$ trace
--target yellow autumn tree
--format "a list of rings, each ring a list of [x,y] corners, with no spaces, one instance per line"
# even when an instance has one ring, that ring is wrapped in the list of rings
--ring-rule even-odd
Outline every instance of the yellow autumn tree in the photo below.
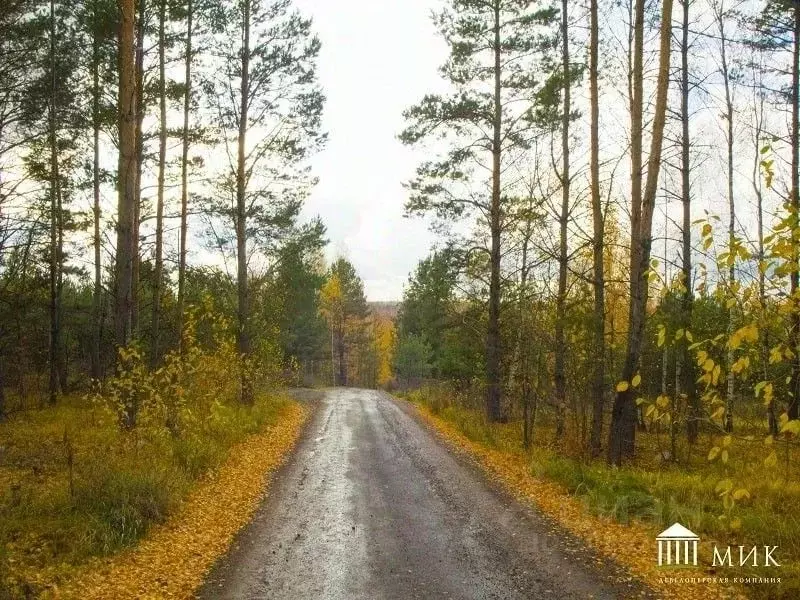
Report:
[[[331,347],[332,375],[334,386],[338,381],[342,383],[341,372],[346,368],[342,365],[344,349],[344,304],[340,279],[337,273],[333,273],[326,281],[320,291],[320,312],[327,323],[331,334]]]
[[[390,319],[383,317],[377,317],[374,326],[375,345],[378,356],[378,366],[377,383],[379,387],[385,387],[390,384],[394,377],[392,366],[394,355],[395,340],[396,334],[394,322]]]
[[[363,289],[363,283],[350,262],[343,258],[339,258],[332,264],[327,278],[320,292],[320,313],[326,321],[330,331],[333,375],[332,379],[334,385],[346,386],[351,379],[361,380],[364,371],[363,362],[364,348],[368,341],[367,322],[368,311]]]

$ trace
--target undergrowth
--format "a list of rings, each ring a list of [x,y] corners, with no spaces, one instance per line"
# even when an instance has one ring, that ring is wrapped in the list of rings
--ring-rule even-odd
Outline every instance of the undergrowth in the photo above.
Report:
[[[274,423],[288,400],[261,392],[251,407],[238,403],[237,394],[240,372],[234,345],[225,323],[211,313],[194,312],[190,322],[183,355],[172,353],[157,371],[149,371],[135,348],[128,349],[118,373],[90,395],[63,397],[57,406],[18,413],[0,426],[0,598],[26,597],[33,593],[29,581],[33,573],[55,565],[67,570],[91,557],[111,554],[138,541],[152,524],[163,522],[175,509],[197,479],[219,464],[234,444]],[[123,423],[128,407],[122,399],[136,398],[135,423]],[[202,343],[195,332],[201,327],[210,332]],[[262,379],[258,389],[267,389]]]

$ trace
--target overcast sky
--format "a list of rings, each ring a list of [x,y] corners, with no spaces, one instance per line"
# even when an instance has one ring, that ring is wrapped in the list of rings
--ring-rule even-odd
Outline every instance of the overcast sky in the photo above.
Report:
[[[313,160],[314,172],[321,180],[304,209],[306,216],[320,215],[328,229],[329,259],[341,254],[352,261],[364,281],[368,300],[396,300],[401,298],[403,284],[420,259],[426,255],[433,240],[423,219],[403,217],[403,205],[408,195],[401,184],[410,178],[422,156],[401,144],[396,137],[403,127],[402,111],[441,85],[437,69],[447,56],[444,42],[438,37],[430,18],[431,11],[438,3],[434,0],[296,0],[295,4],[303,13],[314,18],[314,27],[322,42],[319,70],[320,81],[327,99],[323,124],[330,138],[326,149]]]

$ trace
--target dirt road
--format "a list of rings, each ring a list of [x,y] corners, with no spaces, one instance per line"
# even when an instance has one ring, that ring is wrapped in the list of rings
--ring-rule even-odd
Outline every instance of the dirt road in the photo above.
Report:
[[[340,388],[327,392],[293,457],[277,477],[268,498],[229,555],[216,566],[201,593],[202,598],[306,600],[311,599],[507,599],[626,598],[641,595],[640,586],[617,578],[611,565],[588,567],[595,561],[581,545],[535,513],[494,488],[464,459],[455,456],[413,417],[410,407],[380,392]]]

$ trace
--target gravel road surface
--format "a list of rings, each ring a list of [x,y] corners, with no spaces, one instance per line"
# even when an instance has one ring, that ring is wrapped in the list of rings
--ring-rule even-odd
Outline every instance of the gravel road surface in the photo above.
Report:
[[[320,403],[295,453],[274,480],[269,495],[249,526],[240,534],[230,553],[215,566],[200,594],[200,598],[305,600],[310,599],[514,599],[623,598],[650,596],[646,589],[622,576],[613,564],[598,562],[580,543],[533,510],[520,504],[488,482],[466,458],[454,455],[418,420],[405,402],[372,390],[336,389],[321,393]]]

